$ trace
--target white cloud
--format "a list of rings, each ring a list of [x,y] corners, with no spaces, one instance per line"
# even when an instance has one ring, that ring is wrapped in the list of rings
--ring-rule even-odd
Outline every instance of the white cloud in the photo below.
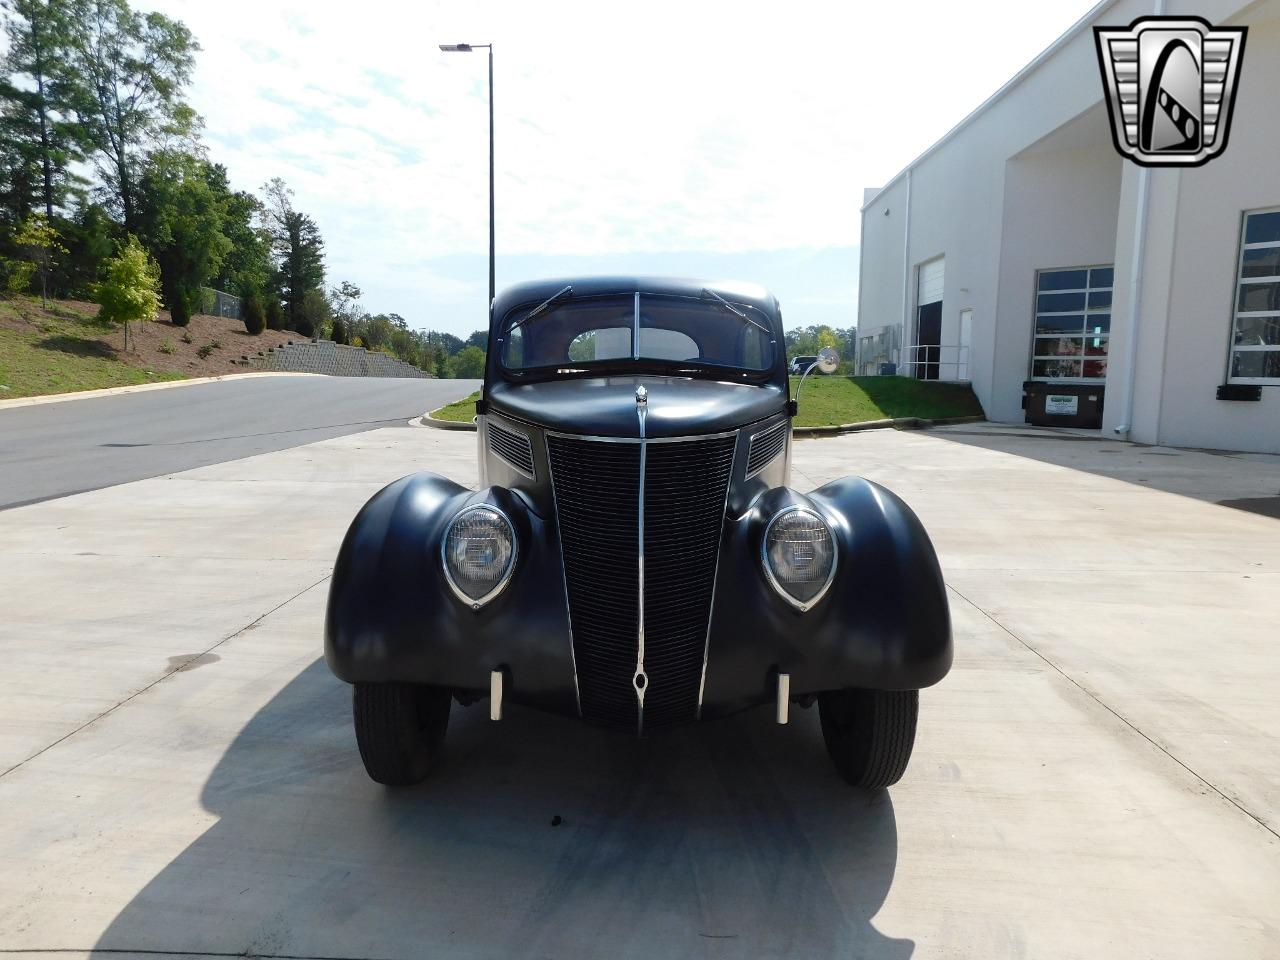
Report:
[[[206,120],[211,157],[226,164],[237,187],[255,188],[272,176],[283,176],[326,237],[330,276],[361,284],[371,308],[399,311],[418,323],[454,324],[442,314],[463,287],[477,292],[483,310],[487,240],[486,54],[441,54],[438,42],[495,42],[499,255],[585,257],[650,251],[732,252],[857,245],[862,187],[883,183],[1088,10],[1083,2],[1026,4],[1025,0],[859,5],[797,0],[783,4],[656,2],[633,6],[548,0],[541,2],[322,3],[145,0],[190,25],[203,47],[190,98]],[[430,263],[465,252],[476,273],[448,277],[446,295]],[[854,293],[856,262],[834,284]]]

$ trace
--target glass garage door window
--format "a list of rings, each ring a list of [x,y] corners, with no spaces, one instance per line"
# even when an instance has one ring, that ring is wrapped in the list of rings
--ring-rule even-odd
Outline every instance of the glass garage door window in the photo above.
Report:
[[[1037,273],[1034,338],[1030,377],[1035,380],[1072,380],[1086,382],[1102,382],[1106,378],[1108,358],[1113,279],[1114,272],[1112,264],[1079,268],[1042,270]]]
[[[1229,376],[1231,382],[1280,385],[1280,209],[1247,213],[1244,217],[1236,292]]]

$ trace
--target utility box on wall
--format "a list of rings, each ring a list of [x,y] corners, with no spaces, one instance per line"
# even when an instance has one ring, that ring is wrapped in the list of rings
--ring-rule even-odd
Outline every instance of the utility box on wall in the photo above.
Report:
[[[1024,381],[1023,405],[1025,412],[1025,422],[1037,425],[1075,427],[1099,429],[1102,425],[1104,401],[1104,385],[1070,382],[1036,381]]]

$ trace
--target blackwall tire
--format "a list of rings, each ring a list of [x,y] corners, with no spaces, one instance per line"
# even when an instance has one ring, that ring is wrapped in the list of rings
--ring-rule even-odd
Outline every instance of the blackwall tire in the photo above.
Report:
[[[430,686],[394,683],[355,683],[353,699],[353,715],[359,752],[368,775],[376,782],[391,786],[403,786],[421,782],[431,771],[441,752],[447,727],[452,696],[449,690]]]
[[[850,784],[867,789],[877,789],[891,786],[899,781],[907,768],[913,748],[917,723],[919,698],[918,691],[876,691],[847,689],[820,693],[819,708],[822,731],[829,754],[842,777]]]

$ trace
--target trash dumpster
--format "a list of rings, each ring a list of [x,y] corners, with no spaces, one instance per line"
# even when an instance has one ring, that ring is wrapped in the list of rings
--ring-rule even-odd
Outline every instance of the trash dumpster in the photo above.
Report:
[[[1025,411],[1025,422],[1037,425],[1091,428],[1101,428],[1104,405],[1104,385],[1073,382],[1035,381],[1025,381],[1023,387],[1023,407]]]

